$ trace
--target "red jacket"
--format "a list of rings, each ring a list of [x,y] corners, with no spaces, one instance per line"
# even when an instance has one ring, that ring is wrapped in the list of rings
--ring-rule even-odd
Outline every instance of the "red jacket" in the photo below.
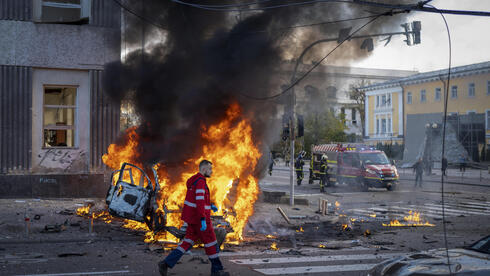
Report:
[[[189,224],[200,224],[201,218],[205,218],[208,223],[210,223],[210,212],[211,208],[210,195],[209,189],[206,183],[206,179],[201,173],[197,173],[188,179],[186,184],[187,186],[187,191],[182,213],[182,220]]]

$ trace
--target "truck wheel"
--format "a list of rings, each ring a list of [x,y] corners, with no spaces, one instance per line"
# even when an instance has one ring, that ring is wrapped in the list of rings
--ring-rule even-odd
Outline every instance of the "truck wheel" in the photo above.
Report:
[[[369,186],[367,182],[366,182],[364,178],[360,177],[357,180],[357,182],[361,190],[361,191],[366,192],[369,190]]]
[[[396,190],[397,186],[396,184],[390,184],[392,185],[388,185],[387,188],[388,191],[392,191]]]

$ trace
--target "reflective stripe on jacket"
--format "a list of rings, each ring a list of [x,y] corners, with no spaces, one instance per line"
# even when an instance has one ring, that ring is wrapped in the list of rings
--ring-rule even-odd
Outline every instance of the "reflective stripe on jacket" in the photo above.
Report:
[[[210,209],[211,211],[210,194],[209,189],[206,183],[206,178],[200,173],[198,173],[193,176],[187,180],[187,191],[182,213],[182,220],[189,224],[199,224],[201,219],[201,218],[205,218],[207,222],[210,222]]]

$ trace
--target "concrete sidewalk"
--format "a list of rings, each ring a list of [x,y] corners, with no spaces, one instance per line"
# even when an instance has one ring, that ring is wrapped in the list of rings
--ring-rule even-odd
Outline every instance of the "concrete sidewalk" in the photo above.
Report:
[[[445,182],[452,183],[458,183],[478,185],[488,185],[490,188],[490,175],[488,170],[479,170],[469,168],[464,172],[460,172],[459,169],[447,169],[446,172]],[[412,168],[398,168],[400,179],[405,180],[415,180],[415,174]],[[428,176],[424,174],[423,176],[424,180],[441,182],[441,169],[433,169],[432,174]]]

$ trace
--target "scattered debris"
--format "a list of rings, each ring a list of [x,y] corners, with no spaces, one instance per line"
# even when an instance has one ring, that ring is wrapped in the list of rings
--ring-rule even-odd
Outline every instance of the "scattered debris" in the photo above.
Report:
[[[155,252],[159,253],[164,251],[164,249],[162,245],[158,243],[152,243],[148,245],[148,249],[152,252]]]
[[[57,214],[64,215],[74,215],[75,212],[73,210],[65,209],[64,210],[56,212]]]
[[[64,257],[79,256],[84,256],[88,254],[85,252],[83,253],[64,253],[58,254],[58,257]]]
[[[277,209],[282,216],[286,221],[288,224],[292,224],[288,217],[284,212],[281,207],[277,207]]]
[[[66,226],[68,225],[68,221],[64,221],[66,222],[63,224],[51,224],[45,225],[44,229],[40,232],[45,233],[55,233],[60,232],[66,230]]]
[[[36,220],[40,220],[41,216],[40,214],[36,214],[33,219]]]
[[[199,256],[194,256],[187,262],[191,262],[198,261],[202,264],[209,264],[209,261]]]

